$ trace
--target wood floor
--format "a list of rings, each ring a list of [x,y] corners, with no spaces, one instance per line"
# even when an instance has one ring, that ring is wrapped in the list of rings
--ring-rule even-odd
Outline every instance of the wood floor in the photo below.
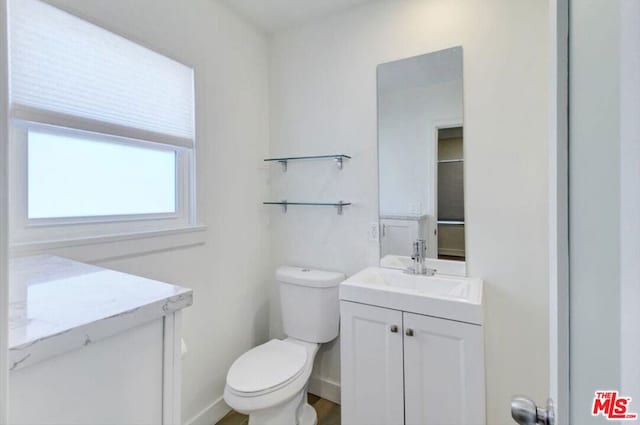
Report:
[[[316,410],[318,418],[318,425],[340,425],[340,406],[334,403],[311,394],[308,394],[308,402]],[[217,423],[217,425],[248,425],[248,417],[239,413],[232,411]]]

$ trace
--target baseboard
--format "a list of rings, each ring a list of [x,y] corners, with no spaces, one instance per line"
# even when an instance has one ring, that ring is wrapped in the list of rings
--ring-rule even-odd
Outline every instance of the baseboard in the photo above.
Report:
[[[340,384],[334,382],[323,378],[315,377],[311,377],[309,382],[309,386],[308,391],[313,394],[317,396],[338,404],[340,404],[341,397],[341,393]]]
[[[223,397],[220,397],[209,405],[196,415],[185,423],[185,425],[214,425],[228,413],[232,410],[224,401]]]

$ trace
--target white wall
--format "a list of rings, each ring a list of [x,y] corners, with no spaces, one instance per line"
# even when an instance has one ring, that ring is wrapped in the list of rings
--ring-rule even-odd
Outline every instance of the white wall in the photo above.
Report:
[[[268,287],[264,278],[271,273],[268,260],[269,238],[266,213],[259,202],[267,196],[267,176],[261,163],[268,151],[268,43],[266,37],[213,0],[139,0],[115,3],[102,0],[51,0],[50,2],[155,50],[195,67],[196,83],[197,157],[197,188],[199,221],[209,226],[205,245],[101,262],[100,265],[194,288],[196,303],[185,311],[183,323],[184,335],[189,351],[183,362],[183,417],[186,422],[221,397],[228,368],[241,353],[266,339],[268,332]],[[87,257],[87,250],[99,251],[101,247],[88,247],[77,251],[78,256]],[[202,418],[212,424],[216,412],[208,411]],[[73,250],[66,250],[64,254],[73,255]]]
[[[354,201],[341,217],[331,210],[293,208],[285,215],[275,208],[271,215],[272,239],[272,264],[296,264],[353,273],[366,266],[377,263],[378,245],[367,238],[368,225],[378,219],[376,132],[376,66],[381,63],[460,45],[464,48],[465,173],[468,269],[470,275],[485,278],[488,423],[510,423],[509,402],[512,394],[523,393],[543,402],[548,394],[548,274],[547,153],[549,105],[549,27],[547,3],[536,0],[451,1],[447,0],[413,1],[399,0],[370,3],[310,24],[277,33],[272,40],[271,75],[271,154],[347,153],[354,156],[341,173],[325,162],[293,165],[286,174],[272,170],[272,198]],[[315,374],[330,381],[339,382],[339,357],[336,343],[320,354]],[[275,314],[278,302],[273,296],[272,334],[280,335],[280,323]]]

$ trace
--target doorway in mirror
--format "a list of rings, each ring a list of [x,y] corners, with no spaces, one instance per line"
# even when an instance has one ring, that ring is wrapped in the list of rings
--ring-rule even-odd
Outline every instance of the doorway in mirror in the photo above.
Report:
[[[438,129],[438,150],[437,173],[438,184],[437,233],[438,259],[445,259],[459,261],[465,261],[465,232],[464,209],[464,184],[463,127],[455,127]]]

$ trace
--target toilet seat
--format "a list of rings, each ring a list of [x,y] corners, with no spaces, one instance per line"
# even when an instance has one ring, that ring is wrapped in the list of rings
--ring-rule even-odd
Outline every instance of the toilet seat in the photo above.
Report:
[[[227,385],[228,389],[240,396],[247,397],[260,396],[277,390],[288,385],[303,373],[307,359],[307,350],[303,345],[275,339],[248,351],[238,358],[231,367],[227,375]]]

